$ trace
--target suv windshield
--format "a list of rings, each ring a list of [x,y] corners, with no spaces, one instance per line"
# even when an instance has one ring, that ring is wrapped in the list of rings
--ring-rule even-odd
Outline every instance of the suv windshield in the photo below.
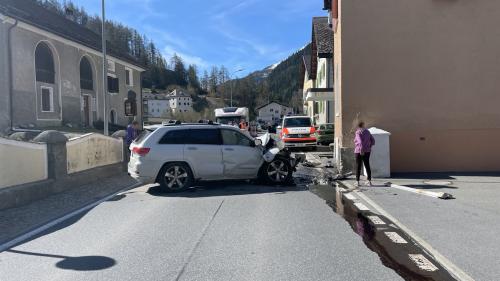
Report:
[[[289,127],[287,128],[294,127],[311,127],[311,119],[309,118],[286,118],[284,122],[284,127]]]

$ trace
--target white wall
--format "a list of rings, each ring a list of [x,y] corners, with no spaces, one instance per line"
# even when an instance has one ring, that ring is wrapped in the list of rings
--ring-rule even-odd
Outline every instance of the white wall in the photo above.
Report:
[[[170,100],[157,100],[151,99],[153,100],[147,100],[148,112],[148,117],[159,118],[163,117],[166,118],[170,115],[168,114],[171,113],[172,109],[170,105]]]
[[[0,153],[1,157],[0,164],[0,188],[34,182],[44,180],[48,178],[47,158],[47,148],[46,144],[39,144],[16,141],[0,138]]]
[[[117,139],[97,134],[88,134],[81,137],[71,139],[66,143],[67,151],[67,160],[68,174],[74,173],[102,166],[118,163],[123,161],[123,139]]]

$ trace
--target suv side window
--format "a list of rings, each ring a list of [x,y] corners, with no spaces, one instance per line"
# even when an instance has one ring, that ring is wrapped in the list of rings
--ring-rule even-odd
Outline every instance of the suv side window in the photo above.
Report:
[[[220,135],[218,129],[183,129],[179,130],[175,130],[167,132],[162,138],[158,144],[194,144],[215,145],[219,145],[222,143]]]
[[[252,140],[245,136],[241,133],[237,131],[233,130],[223,129],[221,130],[222,134],[223,144],[226,145],[231,145],[248,146],[252,146],[253,144]]]
[[[193,144],[214,145],[221,145],[222,141],[221,142],[221,137],[218,129],[193,129],[189,130],[185,130],[185,138],[184,143],[187,144]]]
[[[175,130],[167,132],[161,139],[160,138],[159,144],[184,144],[185,132],[185,130]]]

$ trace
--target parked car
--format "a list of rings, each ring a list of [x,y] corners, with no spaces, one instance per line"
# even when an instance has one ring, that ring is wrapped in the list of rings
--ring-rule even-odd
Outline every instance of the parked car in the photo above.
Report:
[[[164,191],[171,192],[186,190],[197,181],[225,180],[232,179],[261,179],[270,184],[288,184],[291,180],[297,161],[278,139],[273,139],[268,133],[255,139],[244,134],[237,128],[230,126],[215,124],[176,124],[159,127],[153,130],[146,130],[130,145],[131,153],[130,161],[128,165],[128,173],[134,178],[145,184],[152,183],[159,183]]]
[[[318,144],[327,145],[333,142],[334,140],[334,124],[328,123],[326,124],[320,124],[317,128],[315,134],[317,141]]]
[[[286,147],[309,147],[316,151],[317,148],[317,141],[315,133],[316,130],[312,121],[310,117],[306,116],[285,116],[283,120],[281,128],[277,128],[280,130],[279,134]]]

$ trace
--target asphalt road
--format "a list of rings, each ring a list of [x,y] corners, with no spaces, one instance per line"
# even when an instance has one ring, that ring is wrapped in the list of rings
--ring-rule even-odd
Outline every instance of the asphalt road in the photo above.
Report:
[[[173,196],[159,193],[150,186],[143,186],[105,202],[89,211],[62,223],[34,238],[0,254],[0,281],[23,280],[225,280],[380,280],[402,280],[394,271],[383,266],[378,256],[367,248],[360,237],[355,234],[346,221],[332,211],[323,200],[308,191],[298,187],[280,188],[250,185],[245,183],[220,183]]]

